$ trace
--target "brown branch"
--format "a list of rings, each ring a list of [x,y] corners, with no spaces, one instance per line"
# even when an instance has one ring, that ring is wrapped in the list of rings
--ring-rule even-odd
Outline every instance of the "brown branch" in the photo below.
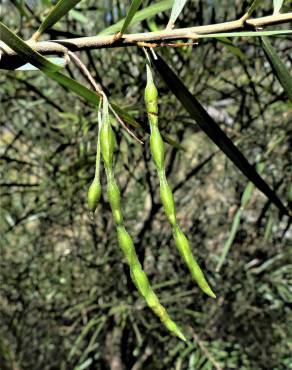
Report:
[[[42,54],[64,54],[67,50],[76,51],[104,48],[110,48],[132,46],[142,42],[160,43],[171,40],[196,39],[199,34],[201,36],[206,34],[240,30],[248,28],[254,28],[290,22],[292,21],[292,12],[289,13],[279,14],[252,19],[248,19],[244,16],[238,20],[215,24],[176,29],[168,29],[152,32],[130,34],[126,34],[118,39],[116,34],[107,36],[94,36],[66,39],[37,42],[30,40],[26,43]],[[0,68],[13,69],[13,58],[19,59],[15,52],[2,42],[0,40],[0,49],[2,49],[2,58],[0,62]]]

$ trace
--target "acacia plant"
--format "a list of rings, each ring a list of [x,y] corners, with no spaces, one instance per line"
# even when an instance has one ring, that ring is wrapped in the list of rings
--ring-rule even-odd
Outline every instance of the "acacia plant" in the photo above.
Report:
[[[171,229],[174,242],[193,279],[206,294],[213,298],[220,297],[220,290],[212,277],[209,284],[204,269],[199,266],[196,257],[196,245],[192,245],[179,223],[172,186],[167,179],[167,170],[165,162],[165,152],[170,147],[177,155],[185,149],[179,137],[172,137],[167,130],[160,127],[160,109],[163,105],[163,93],[170,91],[191,119],[217,147],[215,154],[222,152],[249,182],[241,195],[240,205],[234,218],[228,238],[217,261],[217,267],[210,271],[210,276],[222,268],[239,226],[241,217],[254,189],[258,189],[279,212],[279,219],[290,223],[291,211],[287,205],[289,199],[280,198],[271,184],[264,179],[265,159],[283,139],[272,144],[255,158],[248,158],[238,146],[243,138],[234,131],[226,132],[219,124],[206,106],[199,102],[200,96],[191,92],[184,77],[180,78],[175,64],[168,61],[176,50],[189,50],[189,57],[196,55],[196,49],[213,42],[220,43],[238,59],[238,63],[244,66],[244,53],[234,40],[256,40],[255,46],[270,67],[274,78],[282,89],[281,98],[285,107],[292,103],[292,79],[287,67],[273,46],[274,40],[289,37],[291,30],[285,25],[292,20],[292,12],[280,13],[283,1],[274,1],[273,13],[259,17],[253,15],[265,5],[265,1],[253,0],[239,18],[229,21],[204,25],[185,24],[180,28],[176,28],[176,22],[189,10],[187,1],[160,1],[149,4],[141,1],[132,1],[123,19],[93,35],[42,40],[43,35],[49,35],[54,25],[69,14],[75,14],[76,19],[82,20],[82,13],[73,10],[81,0],[59,0],[39,22],[39,27],[24,40],[10,27],[4,13],[0,23],[1,53],[0,68],[10,70],[15,74],[24,71],[36,70],[66,89],[66,94],[80,97],[89,103],[98,123],[95,129],[95,156],[94,174],[83,193],[87,195],[88,208],[86,212],[95,228],[97,215],[103,212],[104,203],[100,204],[102,198],[106,198],[110,206],[116,229],[118,243],[126,259],[132,280],[136,288],[149,307],[169,331],[184,341],[188,341],[188,333],[173,320],[154,290],[141,262],[141,251],[136,250],[134,241],[126,229],[127,220],[122,211],[123,198],[115,173],[115,152],[120,143],[115,134],[126,135],[133,145],[146,146],[149,155],[147,160],[155,167],[159,181],[159,190],[155,189],[160,196],[165,215]],[[144,117],[140,117],[127,106],[126,97],[123,105],[123,91],[116,100],[112,97],[110,88],[106,88],[102,77],[96,78],[84,61],[84,55],[93,50],[101,50],[106,54],[108,50],[130,49],[132,54],[142,58],[144,67],[140,72],[141,83],[135,92],[145,99]],[[150,22],[156,15],[171,10],[167,23],[158,27]],[[149,26],[151,32],[129,33],[130,28],[144,23]],[[14,2],[24,19],[31,10],[24,2]],[[75,79],[71,69],[79,70],[79,78]],[[255,93],[259,107],[261,97]],[[35,88],[24,78],[30,89]],[[106,180],[106,193],[102,190]],[[106,75],[106,68],[99,74]],[[21,34],[27,34],[26,30],[21,30]]]

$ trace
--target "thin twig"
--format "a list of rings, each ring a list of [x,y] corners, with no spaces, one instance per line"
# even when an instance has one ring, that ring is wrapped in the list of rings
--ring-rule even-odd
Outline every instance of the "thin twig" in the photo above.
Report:
[[[71,57],[74,62],[79,68],[84,76],[91,84],[98,95],[102,98],[103,94],[103,92],[102,90],[95,81],[94,79],[87,68],[81,60],[73,52],[69,51],[66,53]]]
[[[100,97],[102,99],[105,94],[104,93],[101,88],[95,81],[88,69],[76,54],[70,51],[66,52],[70,58],[72,58],[73,62],[77,65],[84,76],[90,83],[93,87],[96,92]],[[127,132],[130,135],[138,142],[141,144],[144,142],[140,140],[127,126],[111,105],[109,102],[109,107],[111,111],[117,120]]]
[[[292,12],[288,13],[278,14],[252,19],[246,19],[246,14],[240,19],[223,23],[199,26],[177,29],[165,29],[160,31],[122,35],[121,39],[117,39],[117,35],[80,37],[81,38],[66,39],[37,42],[30,40],[26,41],[33,49],[43,54],[64,54],[65,50],[77,51],[113,47],[111,48],[130,46],[135,46],[139,42],[150,42],[154,43],[186,39],[192,39],[199,35],[201,37],[206,34],[240,30],[250,27],[254,28],[271,25],[291,22],[292,18]],[[15,57],[16,53],[4,43],[0,41],[0,48],[5,52],[3,58],[5,61],[5,65],[9,66],[8,58]]]
[[[109,107],[111,111],[114,115],[118,121],[122,126],[128,133],[130,135],[138,142],[141,144],[144,144],[143,141],[138,138],[127,126],[111,105],[109,102]]]

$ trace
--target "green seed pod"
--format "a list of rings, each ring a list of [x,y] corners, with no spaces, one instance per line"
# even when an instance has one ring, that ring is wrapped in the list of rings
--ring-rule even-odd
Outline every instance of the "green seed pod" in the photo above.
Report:
[[[202,271],[196,260],[192,254],[190,248],[189,243],[183,232],[182,232],[178,226],[173,226],[173,235],[175,243],[182,257],[189,269],[193,278],[197,283],[202,290],[208,295],[213,298],[216,298],[215,294],[214,294],[206,280]]]
[[[100,132],[100,139],[102,156],[106,167],[111,168],[113,164],[113,156],[115,141],[114,133],[110,125],[103,122]]]
[[[164,144],[161,136],[157,127],[156,126],[152,126],[151,130],[150,141],[150,147],[152,156],[155,164],[158,169],[159,170],[163,170],[164,166]]]
[[[117,235],[119,244],[127,260],[130,270],[131,277],[140,294],[144,297],[148,305],[152,308],[153,312],[157,314],[166,327],[180,338],[184,340],[186,339],[178,327],[172,321],[152,290],[147,277],[142,268],[137,256],[132,239],[123,225],[123,219],[121,209],[120,191],[114,177],[113,168],[113,153],[115,141],[109,121],[108,114],[108,104],[105,96],[104,99],[103,114],[102,125],[100,131],[100,138],[101,150],[105,165],[108,186],[107,189],[108,198],[112,211],[113,216],[117,226]],[[151,300],[151,306],[149,303],[149,297]]]
[[[107,190],[108,200],[110,204],[115,222],[119,225],[123,222],[123,219],[122,214],[120,210],[121,206],[120,192],[115,180],[111,180],[108,184]]]
[[[161,199],[165,212],[166,216],[169,222],[173,227],[176,223],[176,218],[174,201],[172,192],[166,180],[161,178],[160,183],[160,193]]]
[[[94,212],[95,212],[96,209],[101,196],[101,185],[98,179],[95,178],[88,189],[87,200],[89,211]]]
[[[144,298],[148,296],[149,290],[150,287],[149,282],[144,272],[141,267],[140,262],[138,265],[134,266],[133,267],[131,271],[131,276],[133,281],[134,281],[137,288],[140,293]]]
[[[147,66],[147,84],[145,90],[145,100],[150,127],[150,147],[152,155],[160,180],[160,195],[166,216],[173,230],[173,235],[177,249],[178,249],[183,259],[187,265],[194,279],[203,291],[210,296],[215,298],[215,296],[204,277],[203,273],[191,252],[188,241],[177,225],[174,201],[172,192],[167,182],[164,166],[164,144],[161,136],[159,132],[158,121],[158,108],[157,97],[158,95],[149,66]]]
[[[153,122],[154,124],[156,120],[157,122],[158,106],[157,102],[158,98],[158,92],[154,83],[151,71],[148,65],[146,66],[147,70],[147,84],[145,90],[145,99],[146,107],[149,118],[154,120]]]
[[[135,247],[131,237],[126,230],[125,227],[120,225],[121,226],[117,226],[117,233],[119,245],[123,252],[127,260],[128,265],[132,268],[135,266],[140,266],[138,267],[142,268],[140,263],[136,254]]]
[[[144,298],[151,309],[160,319],[165,326],[173,333],[186,342],[186,339],[179,327],[172,321],[164,307],[160,303],[158,298],[154,292],[151,287],[148,279],[142,268],[135,251],[134,245],[132,239],[123,226],[118,226],[117,229],[118,240],[119,244],[127,259],[130,270],[131,276],[134,283],[139,292]]]

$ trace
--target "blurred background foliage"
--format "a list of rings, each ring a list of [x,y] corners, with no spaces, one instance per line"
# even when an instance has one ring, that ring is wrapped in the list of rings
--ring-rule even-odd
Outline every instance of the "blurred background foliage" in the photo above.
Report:
[[[110,210],[104,196],[93,220],[88,214],[86,200],[87,189],[94,175],[95,145],[97,134],[97,111],[38,72],[1,71],[1,165],[0,366],[1,370],[164,369],[187,370],[230,369],[291,369],[291,308],[291,271],[291,230],[287,229],[287,218],[279,219],[277,210],[255,189],[252,193],[249,202],[241,213],[239,224],[229,251],[220,269],[216,268],[248,182],[198,128],[157,77],[160,97],[160,122],[162,130],[184,146],[185,152],[167,145],[167,173],[175,195],[179,222],[190,239],[192,247],[218,297],[216,301],[208,298],[196,287],[176,251],[159,201],[158,180],[150,156],[146,133],[135,131],[146,145],[137,144],[118,123],[113,123],[118,143],[115,170],[120,183],[127,227],[133,236],[143,266],[162,301],[192,340],[187,345],[170,336],[137,295],[117,242]],[[253,164],[259,156],[264,164],[263,176],[286,203],[291,199],[291,112],[281,86],[273,74],[257,38],[234,38],[233,45],[210,39],[201,41],[197,47],[166,48],[160,49],[185,83]],[[78,55],[112,99],[142,121],[147,121],[143,98],[145,83],[145,58],[141,50],[132,47],[81,52]],[[130,1],[88,0],[80,3],[44,35],[44,39],[95,35],[125,16]],[[188,2],[176,25],[182,27],[222,22],[240,17],[249,5],[247,1],[192,0]],[[47,0],[7,1],[3,0],[1,18],[24,38],[29,38],[37,28],[53,2]],[[132,32],[161,29],[168,23],[169,10],[132,27]],[[287,66],[291,70],[291,38],[275,37],[270,40]],[[265,1],[255,16],[272,14],[272,1]],[[70,63],[66,69],[71,76],[85,83],[77,68]],[[282,11],[289,11],[286,0]],[[105,194],[105,176],[102,180]]]

